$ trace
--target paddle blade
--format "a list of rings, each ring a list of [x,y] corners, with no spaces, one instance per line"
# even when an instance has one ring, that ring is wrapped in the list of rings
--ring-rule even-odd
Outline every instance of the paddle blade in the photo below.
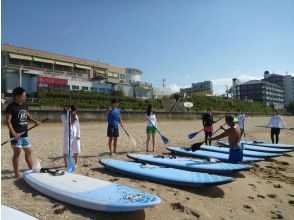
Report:
[[[199,149],[204,142],[198,142],[193,144],[192,143],[191,148],[193,152],[197,150],[199,150]]]
[[[73,172],[75,171],[75,167],[72,156],[68,154],[67,157],[67,168],[68,172],[72,173]]]
[[[129,136],[131,141],[134,147],[135,146],[136,147],[137,146],[136,141],[132,136]]]
[[[195,137],[199,132],[192,132],[194,133],[190,133],[188,136],[189,139],[191,139]]]
[[[169,141],[168,138],[164,137],[166,136],[161,135],[161,138],[164,143],[164,144],[168,144]]]

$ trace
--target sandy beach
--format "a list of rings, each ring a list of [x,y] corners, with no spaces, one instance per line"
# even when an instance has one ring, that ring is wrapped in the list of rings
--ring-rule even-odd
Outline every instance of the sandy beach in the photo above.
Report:
[[[122,184],[149,192],[160,197],[162,201],[159,205],[141,211],[125,213],[110,213],[88,210],[54,200],[41,194],[26,184],[23,178],[15,180],[11,161],[12,151],[9,143],[1,147],[1,188],[2,204],[15,208],[40,219],[113,219],[152,220],[157,219],[161,220],[206,219],[256,219],[260,220],[267,219],[293,219],[294,213],[294,152],[266,161],[255,163],[252,170],[239,173],[232,175],[237,179],[233,182],[219,186],[199,188],[185,188],[151,182],[126,176],[105,169],[97,162],[101,158],[109,157],[106,133],[107,122],[81,122],[81,153],[78,169],[76,173]],[[63,128],[61,123],[53,123],[47,122],[29,132],[33,150],[33,160],[40,159],[42,167],[47,167],[65,170],[62,154],[63,144]],[[189,133],[201,129],[201,120],[190,121],[186,120],[170,121],[158,121],[159,129],[170,141],[169,146],[188,146],[195,142],[203,140],[203,133],[191,141],[186,137]],[[132,145],[125,133],[120,128],[120,137],[118,141],[118,155],[111,157],[116,159],[129,160],[126,153],[135,152],[145,153],[145,122],[134,122],[126,121],[125,126],[129,132],[137,141],[137,148]],[[270,142],[270,130],[266,128],[255,127],[255,125],[265,125],[270,117],[249,117],[246,121],[246,140],[262,140]],[[294,144],[294,131],[286,130],[281,130],[280,143],[289,144]],[[169,153],[158,134],[156,140],[156,149],[155,154]],[[8,131],[6,126],[2,126],[1,134],[2,142],[8,139]],[[294,127],[294,117],[283,117],[288,127]],[[27,168],[22,151],[20,166],[22,172]],[[223,122],[219,122],[215,125],[216,129]]]

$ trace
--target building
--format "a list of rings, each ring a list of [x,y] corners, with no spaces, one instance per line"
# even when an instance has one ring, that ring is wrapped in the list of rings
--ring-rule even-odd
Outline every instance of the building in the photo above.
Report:
[[[233,78],[232,81],[232,89],[231,90],[232,94],[232,98],[235,99],[237,98],[237,85],[241,84],[240,83],[240,80],[236,78]]]
[[[280,108],[278,109],[284,108],[284,93],[282,88],[278,85],[277,84],[268,82],[264,80],[253,80],[240,84],[239,83],[236,87],[237,96],[236,94],[237,99],[246,100],[251,100],[264,103],[265,104],[269,106],[269,105],[274,104],[275,108]]]
[[[270,74],[269,71],[265,71],[264,74],[264,80],[268,82],[277,84],[278,85],[283,89],[284,93],[284,100],[285,104],[294,101],[294,77],[290,75],[286,75]]]
[[[3,44],[2,47],[2,82],[2,96],[7,97],[11,96],[13,88],[20,86],[25,88],[29,96],[33,96],[38,90],[51,88],[58,89],[80,90],[102,92],[111,92],[117,88],[124,88],[121,90],[126,91],[125,95],[130,96],[134,96],[135,92],[127,92],[130,90],[143,90],[138,97],[145,98],[152,97],[152,84],[145,85],[144,83],[140,82],[140,77],[136,76],[142,74],[142,70],[114,66],[109,64],[67,56],[36,50]],[[132,79],[135,78],[136,85],[132,85]]]
[[[181,95],[188,94],[196,94],[200,92],[202,93],[205,92],[208,94],[213,94],[213,89],[212,82],[210,81],[202,81],[204,82],[192,83],[192,87],[188,88],[182,88],[180,89],[180,93]]]

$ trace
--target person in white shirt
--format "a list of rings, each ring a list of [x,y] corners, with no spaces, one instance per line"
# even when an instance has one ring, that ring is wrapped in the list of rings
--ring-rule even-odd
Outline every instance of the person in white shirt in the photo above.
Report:
[[[278,116],[278,111],[275,109],[273,109],[273,114],[269,121],[267,125],[267,127],[271,127],[271,138],[273,145],[274,143],[278,144],[279,140],[280,129],[281,123],[286,129],[286,126],[284,122],[282,117],[279,114]],[[274,135],[276,139],[276,142],[274,142]]]
[[[244,125],[245,121],[245,114],[241,113],[241,111],[242,110],[238,109],[237,108],[236,117],[238,120],[238,124],[240,128],[241,132],[241,138],[243,134],[245,138],[245,123]]]
[[[152,136],[152,142],[153,150],[154,152],[155,144],[155,136],[157,124],[156,117],[154,111],[154,107],[153,109],[152,105],[149,105],[145,115],[146,119],[147,126],[146,129],[147,136],[146,143],[146,151],[149,152],[149,144],[151,136]]]
[[[61,120],[64,126],[64,139],[63,155],[66,168],[67,166],[67,156],[69,153],[69,120],[68,115],[70,115],[70,138],[71,154],[73,154],[75,162],[75,168],[77,167],[78,163],[78,158],[81,151],[80,148],[80,128],[79,119],[77,113],[75,105],[71,105],[68,111],[65,110],[63,114],[61,116]]]

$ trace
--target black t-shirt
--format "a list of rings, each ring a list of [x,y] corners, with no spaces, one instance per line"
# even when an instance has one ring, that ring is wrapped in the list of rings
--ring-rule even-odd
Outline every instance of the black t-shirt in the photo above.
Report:
[[[12,102],[14,103],[9,104],[6,109],[5,112],[6,114],[10,114],[12,115],[11,122],[12,126],[16,133],[20,133],[25,132],[21,137],[26,137],[28,136],[27,131],[26,133],[28,122],[27,124],[28,111],[28,107],[23,104],[17,104],[16,102]],[[11,133],[9,137],[13,137]]]
[[[205,114],[204,114],[202,118],[203,122],[203,126],[207,127],[205,126],[211,126],[213,123],[213,116],[207,113]]]

